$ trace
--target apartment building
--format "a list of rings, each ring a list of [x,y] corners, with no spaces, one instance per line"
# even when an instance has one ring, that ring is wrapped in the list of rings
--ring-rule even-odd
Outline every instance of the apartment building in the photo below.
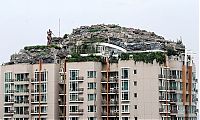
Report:
[[[110,63],[109,60],[102,62],[65,62],[61,68],[60,73],[61,79],[60,86],[59,103],[60,101],[59,118],[62,120],[66,117],[66,119],[73,120],[120,120],[192,120],[197,120],[198,107],[198,87],[197,89],[198,82],[196,78],[195,67],[190,58],[192,56],[188,55],[185,61],[182,57],[175,56],[167,57],[165,64],[160,64],[154,60],[153,63],[136,62],[133,60],[120,60],[116,63]],[[65,74],[66,78],[62,76]],[[64,101],[65,105],[62,105]],[[66,85],[65,88],[62,86]]]
[[[59,78],[58,76],[59,66],[55,64],[44,64],[40,67],[39,68],[39,64],[33,64],[35,65],[22,63],[23,64],[3,65],[1,67],[1,87],[1,106],[2,110],[1,111],[0,118],[6,120],[37,120],[41,119],[39,120],[53,119],[57,119],[58,117],[58,112],[57,114],[58,106],[58,101],[57,103],[58,97],[58,92],[57,87],[58,89],[58,84],[55,80]]]
[[[198,88],[197,90],[198,81],[196,78],[196,71],[190,55],[184,55],[178,56],[174,56],[166,57],[165,63],[161,64],[155,60],[151,63],[147,63],[142,61],[134,61],[130,55],[128,60],[119,60],[116,62],[111,62],[107,56],[101,62],[95,61],[91,61],[69,62],[64,59],[57,63],[47,64],[27,64],[23,63],[19,64],[5,65],[1,65],[1,96],[2,94],[0,106],[3,110],[0,111],[0,117],[5,120],[44,120],[48,119],[73,120],[197,120],[198,107]]]

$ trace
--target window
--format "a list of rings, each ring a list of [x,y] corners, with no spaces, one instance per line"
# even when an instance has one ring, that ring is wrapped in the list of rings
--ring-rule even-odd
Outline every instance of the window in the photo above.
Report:
[[[94,105],[89,105],[88,108],[88,112],[96,112],[96,106]]]
[[[33,80],[38,81],[40,80],[40,72],[41,74],[41,81],[47,81],[47,71],[41,72],[36,71],[35,74],[34,78],[36,78]]]
[[[128,90],[129,88],[128,80],[123,80],[122,83],[122,90]]]
[[[134,108],[137,109],[137,105],[134,105]]]
[[[137,81],[134,81],[134,86],[137,86]]]
[[[42,106],[41,109],[41,113],[46,113],[47,111],[47,106]]]
[[[137,74],[137,72],[138,71],[134,70],[134,74]]]
[[[77,101],[78,99],[78,94],[76,93],[70,93],[70,101]]]
[[[5,82],[11,82],[12,80],[12,72],[9,72],[5,73]]]
[[[78,110],[78,106],[70,106],[70,112],[77,112]]]
[[[96,83],[95,82],[92,82],[88,83],[88,89],[96,89]]]
[[[97,120],[96,117],[88,117],[88,120]]]
[[[137,97],[137,93],[134,93],[134,97],[138,98]]]
[[[70,80],[77,80],[79,75],[79,70],[70,70]]]
[[[78,89],[78,82],[77,81],[73,81],[71,82],[70,83],[70,91],[77,91]]]
[[[127,68],[122,68],[122,79],[129,79],[129,69]]]
[[[88,94],[88,101],[92,101],[92,100],[96,101],[96,94]]]
[[[88,78],[96,78],[96,71],[88,71],[87,74]]]
[[[69,120],[79,120],[78,117],[70,117]]]
[[[127,117],[122,117],[122,120],[129,120],[129,118]]]
[[[122,92],[122,100],[129,100],[129,97],[128,92]]]
[[[134,120],[137,120],[137,117],[133,117],[136,119]]]
[[[129,112],[129,105],[122,105],[122,112]]]
[[[24,112],[23,107],[15,107],[15,112],[16,110],[15,114],[23,114],[23,110]]]

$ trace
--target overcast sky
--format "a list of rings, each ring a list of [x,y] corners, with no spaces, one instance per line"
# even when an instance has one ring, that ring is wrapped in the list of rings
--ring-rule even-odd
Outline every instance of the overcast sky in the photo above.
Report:
[[[66,33],[71,33],[73,28],[77,28],[81,25],[102,24],[102,23],[109,24],[118,24],[122,26],[143,29],[154,32],[157,34],[169,39],[176,41],[181,35],[183,41],[187,48],[192,50],[197,53],[199,51],[198,44],[199,40],[198,39],[199,32],[198,29],[199,25],[198,8],[198,0],[2,0],[0,3],[0,39],[1,43],[0,52],[0,63],[4,62],[9,61],[10,55],[18,51],[22,48],[27,45],[46,44],[46,32],[50,27],[55,35],[58,35],[59,17],[61,21],[61,37]],[[196,55],[197,59],[199,57]]]

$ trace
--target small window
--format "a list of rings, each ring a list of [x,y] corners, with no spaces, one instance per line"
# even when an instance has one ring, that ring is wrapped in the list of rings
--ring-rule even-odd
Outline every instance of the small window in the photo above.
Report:
[[[122,120],[129,120],[129,118],[127,117],[122,117]]]
[[[137,109],[137,105],[134,105],[134,108]]]
[[[122,105],[122,111],[123,113],[126,112],[124,113],[129,112],[129,105]]]
[[[138,98],[137,97],[137,93],[134,93],[134,97]]]
[[[88,71],[87,73],[87,77],[90,78],[96,78],[96,71]]]
[[[137,86],[137,81],[134,81],[134,86]]]
[[[88,120],[97,120],[96,117],[88,117]]]
[[[137,120],[137,117],[133,117],[136,119],[134,120]]]
[[[134,70],[134,74],[137,74],[137,72],[138,71]]]
[[[124,79],[129,79],[129,69],[127,68],[122,68],[122,74],[121,78]]]
[[[96,106],[94,105],[89,105],[88,108],[88,112],[96,112]]]
[[[96,101],[96,94],[88,94],[88,101],[94,101],[92,100]]]
[[[88,83],[88,89],[96,89],[96,83],[95,82],[92,82]]]

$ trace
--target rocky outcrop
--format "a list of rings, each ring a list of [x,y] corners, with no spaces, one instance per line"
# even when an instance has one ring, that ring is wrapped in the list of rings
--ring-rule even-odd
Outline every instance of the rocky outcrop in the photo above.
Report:
[[[55,62],[57,58],[65,58],[66,56],[75,52],[80,53],[86,53],[95,52],[96,47],[94,43],[103,42],[104,42],[116,45],[125,49],[130,52],[133,51],[137,50],[141,51],[150,50],[166,50],[169,48],[174,50],[175,51],[180,51],[180,52],[184,51],[185,46],[182,43],[182,41],[172,42],[174,41],[165,40],[164,37],[157,35],[153,32],[149,32],[145,30],[136,29],[132,28],[120,27],[119,25],[109,24],[111,25],[99,24],[98,25],[86,26],[82,26],[79,28],[73,29],[73,32],[70,34],[65,34],[64,37],[53,37],[51,41],[50,45],[30,46],[24,47],[19,53],[11,55],[11,59],[9,60],[11,61],[6,64],[21,63],[29,63],[33,64],[37,63],[39,59],[42,59],[44,63],[53,63]]]

